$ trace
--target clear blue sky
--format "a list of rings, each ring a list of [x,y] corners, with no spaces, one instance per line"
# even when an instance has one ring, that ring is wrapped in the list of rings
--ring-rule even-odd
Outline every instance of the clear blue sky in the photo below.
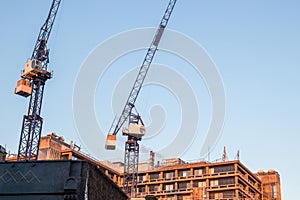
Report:
[[[253,171],[261,169],[266,170],[273,168],[281,174],[283,198],[288,199],[298,199],[298,173],[300,166],[299,154],[300,126],[300,78],[300,38],[300,2],[295,0],[279,1],[221,1],[178,0],[177,4],[168,27],[192,38],[205,49],[217,66],[223,80],[226,93],[226,119],[222,135],[218,143],[211,153],[211,160],[221,157],[223,146],[227,146],[229,158],[234,159],[237,150],[241,150],[241,161]],[[63,1],[49,43],[51,63],[49,69],[54,70],[54,78],[47,82],[42,110],[42,115],[44,119],[43,134],[53,131],[63,136],[67,141],[73,140],[80,145],[80,141],[73,118],[72,101],[73,87],[81,65],[93,49],[102,42],[113,35],[135,28],[156,27],[165,9],[167,1],[142,1],[138,0],[128,1],[83,1]],[[2,74],[0,81],[1,105],[1,138],[0,143],[7,146],[8,150],[16,152],[21,128],[22,116],[27,111],[28,101],[12,93],[26,60],[31,55],[38,32],[48,12],[51,1],[40,1],[34,0],[22,1],[1,1],[0,11],[1,43],[0,51]],[[135,66],[142,61],[144,51],[128,57],[128,62],[134,60],[131,66]],[[188,160],[199,159],[198,151],[190,151],[183,157]],[[163,53],[154,60],[159,63]],[[112,121],[112,114],[109,113],[107,121]],[[96,105],[97,111],[101,112],[101,106]],[[153,90],[150,96],[156,96]],[[109,128],[108,123],[103,129]],[[197,143],[192,148],[197,149]],[[164,63],[169,62],[165,58]],[[192,86],[196,90],[197,86]]]

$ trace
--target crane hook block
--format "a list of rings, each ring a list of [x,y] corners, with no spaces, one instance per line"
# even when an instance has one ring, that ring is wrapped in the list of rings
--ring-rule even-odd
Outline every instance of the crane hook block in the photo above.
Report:
[[[116,146],[116,135],[112,135],[108,134],[107,137],[105,148],[108,150],[115,150]]]

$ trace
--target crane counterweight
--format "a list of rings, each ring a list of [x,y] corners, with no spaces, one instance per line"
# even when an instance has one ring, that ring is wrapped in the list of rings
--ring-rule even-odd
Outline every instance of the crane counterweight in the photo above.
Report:
[[[32,93],[32,89],[31,82],[29,80],[25,79],[21,78],[23,79],[20,79],[17,83],[17,85],[15,89],[14,93],[24,97],[27,97],[31,95]]]
[[[107,135],[107,138],[105,148],[108,150],[115,150],[116,146],[116,135],[109,135],[111,134]]]

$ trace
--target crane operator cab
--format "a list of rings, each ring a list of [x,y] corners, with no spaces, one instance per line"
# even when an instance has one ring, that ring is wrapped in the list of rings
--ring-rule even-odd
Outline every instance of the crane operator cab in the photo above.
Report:
[[[21,76],[31,80],[41,72],[43,68],[42,66],[42,62],[36,59],[32,59],[28,61],[27,61],[24,67],[24,68],[23,72]]]
[[[48,71],[43,69],[43,62],[37,59],[29,59],[31,60],[27,61],[22,72],[21,77],[22,77],[17,83],[17,85],[14,93],[20,95],[24,97],[27,97],[31,95],[32,93],[32,80],[33,80],[38,77],[40,77],[45,80],[49,79],[52,77],[52,73]]]
[[[134,137],[138,139],[140,139],[145,135],[146,131],[146,129],[144,125],[140,124],[130,123],[128,128],[123,128],[123,135],[133,136]],[[116,135],[110,134],[108,134],[107,137],[105,147],[105,149],[110,150],[115,150],[116,146]]]
[[[27,97],[31,95],[32,93],[32,85],[31,80],[32,80],[39,75],[38,74],[42,72],[43,71],[42,62],[36,59],[29,59],[31,60],[27,61],[22,72],[21,77],[22,77],[17,83],[14,93],[24,97]]]
[[[123,129],[123,135],[127,135],[132,136],[138,139],[140,139],[145,135],[146,131],[146,129],[144,125],[140,124],[130,123],[128,129],[126,128]]]

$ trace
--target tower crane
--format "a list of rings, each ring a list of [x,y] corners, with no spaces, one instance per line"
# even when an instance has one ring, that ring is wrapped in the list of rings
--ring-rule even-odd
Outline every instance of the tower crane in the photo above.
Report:
[[[166,27],[177,0],[170,0],[169,3],[157,30],[149,48],[146,55],[140,68],[132,89],[126,102],[121,115],[116,124],[113,123],[107,136],[106,145],[105,144],[106,149],[113,150],[116,148],[116,136],[119,131],[126,121],[128,121],[128,128],[123,128],[123,135],[127,136],[127,140],[125,143],[124,168],[124,176],[123,187],[126,193],[132,197],[134,197],[137,190],[137,182],[139,151],[139,146],[138,141],[140,141],[144,135],[146,131],[144,124],[139,114],[135,108],[135,103],[144,81],[150,66],[158,47],[160,41],[164,31]]]
[[[19,143],[18,151],[17,160],[36,160],[38,156],[39,145],[43,121],[43,118],[40,116],[42,104],[44,89],[45,84],[48,79],[52,78],[52,73],[47,70],[47,67],[49,63],[49,49],[47,49],[47,43],[58,11],[61,1],[62,0],[53,0],[51,6],[49,13],[45,22],[42,26],[39,33],[38,38],[35,44],[33,52],[30,59],[26,63],[23,70],[21,75],[21,79],[17,82],[17,86],[14,93],[26,97],[30,96],[29,105],[27,115],[23,115],[23,119],[21,133]]]

